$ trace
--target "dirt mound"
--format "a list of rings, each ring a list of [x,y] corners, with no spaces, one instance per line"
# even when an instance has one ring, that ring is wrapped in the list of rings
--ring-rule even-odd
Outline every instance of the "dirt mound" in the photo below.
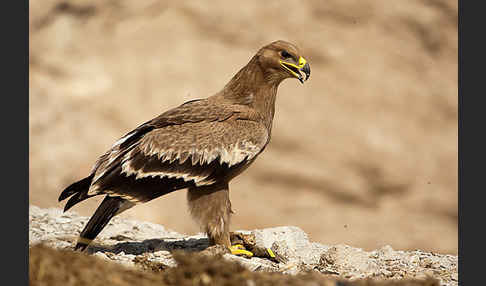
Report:
[[[29,285],[35,286],[48,285],[52,286],[61,285],[90,285],[94,286],[101,285],[138,285],[142,286],[157,285],[243,285],[312,285],[369,286],[373,285],[380,286],[439,286],[438,281],[431,278],[424,280],[378,281],[369,280],[355,281],[338,281],[317,273],[301,274],[295,276],[276,273],[252,272],[235,262],[227,261],[219,256],[210,256],[198,254],[190,254],[182,252],[175,252],[174,255],[179,267],[162,269],[149,263],[145,265],[145,271],[139,269],[126,267],[91,256],[77,252],[66,250],[58,250],[42,245],[35,245],[29,249]]]

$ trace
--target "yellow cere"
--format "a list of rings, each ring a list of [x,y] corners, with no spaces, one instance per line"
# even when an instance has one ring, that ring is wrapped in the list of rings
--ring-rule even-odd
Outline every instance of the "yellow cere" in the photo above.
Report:
[[[300,57],[299,60],[299,68],[303,68],[303,67],[306,63],[307,61],[302,57]]]

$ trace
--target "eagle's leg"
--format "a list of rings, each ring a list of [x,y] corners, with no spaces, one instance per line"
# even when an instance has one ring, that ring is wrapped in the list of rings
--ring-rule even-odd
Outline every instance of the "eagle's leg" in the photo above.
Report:
[[[188,188],[187,198],[190,212],[192,216],[201,226],[208,236],[210,245],[222,245],[228,247],[232,254],[252,256],[251,252],[245,250],[242,246],[238,245],[232,246],[230,240],[229,226],[230,222],[230,217],[232,212],[231,207],[231,203],[229,197],[229,188],[227,183],[222,184],[215,184],[208,186],[194,187]]]

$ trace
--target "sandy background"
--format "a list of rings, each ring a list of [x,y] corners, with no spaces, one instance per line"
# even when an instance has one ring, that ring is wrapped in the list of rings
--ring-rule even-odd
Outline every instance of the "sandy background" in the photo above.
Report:
[[[401,1],[369,0],[285,1],[84,1],[30,0],[30,119],[30,177],[30,203],[42,207],[64,207],[56,201],[60,191],[70,183],[87,175],[96,159],[120,137],[141,123],[187,100],[209,96],[218,91],[262,46],[280,38],[299,44],[312,69],[311,79],[303,86],[296,80],[288,80],[281,84],[277,100],[272,142],[251,168],[231,183],[231,200],[236,213],[233,217],[232,229],[249,229],[288,225],[298,226],[310,234],[312,240],[327,244],[347,244],[370,250],[388,244],[397,249],[420,249],[457,255],[457,1],[419,0]],[[125,212],[124,217],[155,222],[180,232],[191,234],[200,231],[187,212],[184,191],[180,191]],[[72,209],[84,215],[91,215],[103,197],[86,200]]]

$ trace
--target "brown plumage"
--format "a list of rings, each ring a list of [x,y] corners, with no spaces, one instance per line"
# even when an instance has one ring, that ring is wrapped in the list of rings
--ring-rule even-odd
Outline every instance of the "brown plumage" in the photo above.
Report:
[[[98,159],[89,176],[67,187],[60,195],[59,201],[70,198],[65,206],[65,211],[81,201],[96,195],[107,195],[80,235],[75,249],[85,249],[89,244],[107,224],[111,218],[136,204],[146,202],[176,190],[187,188],[189,209],[192,215],[200,224],[212,243],[230,246],[229,227],[231,208],[228,183],[250,165],[265,148],[270,139],[278,85],[285,79],[295,77],[302,82],[310,76],[310,68],[296,46],[284,41],[276,41],[260,49],[247,65],[240,70],[218,93],[204,99],[192,100],[172,109],[141,125],[121,138],[103,155]]]

